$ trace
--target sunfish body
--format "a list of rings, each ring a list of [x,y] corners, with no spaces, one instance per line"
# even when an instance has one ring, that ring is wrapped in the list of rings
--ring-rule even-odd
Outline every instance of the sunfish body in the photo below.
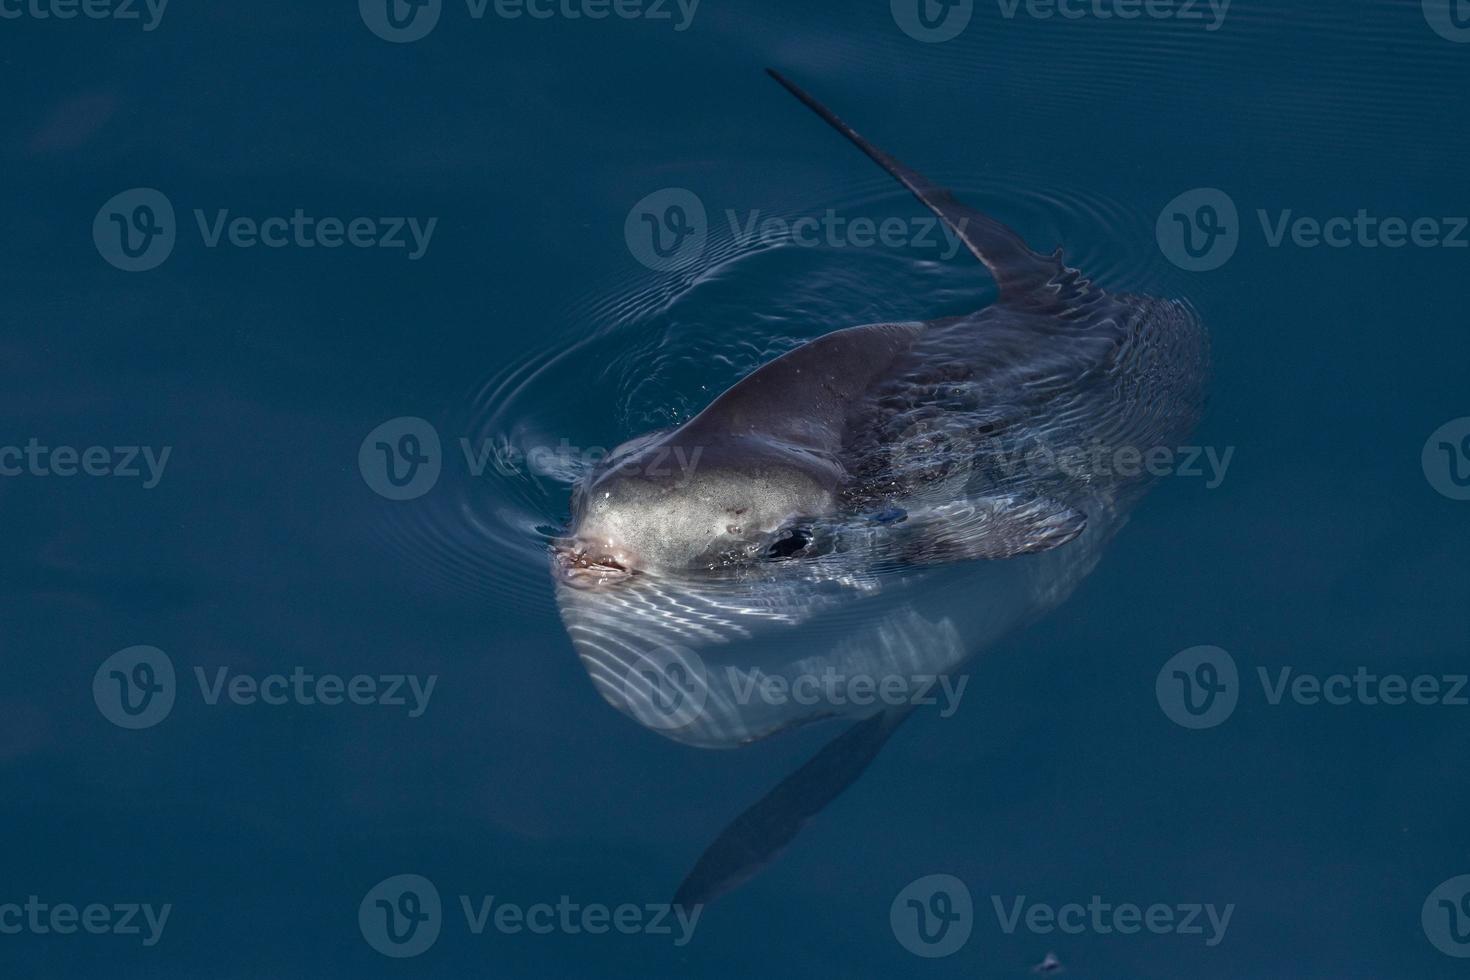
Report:
[[[986,265],[1000,290],[996,303],[967,317],[852,327],[819,337],[758,368],[681,427],[626,442],[574,489],[569,532],[553,544],[553,565],[563,620],[588,673],[608,702],[669,737],[700,746],[734,746],[822,716],[868,717],[737,820],[706,854],[679,894],[684,901],[708,899],[749,874],[860,773],[908,709],[761,697],[751,678],[786,682],[823,671],[918,677],[953,671],[991,641],[1063,600],[1092,567],[1149,482],[1141,467],[1116,465],[1180,443],[1199,418],[1207,369],[1206,335],[1192,309],[1177,301],[1106,292],[1053,255],[1034,253],[1012,229],[964,204],[872,145],[794,84],[772,71],[773,77],[910,190]],[[685,468],[648,465],[672,455],[693,463]],[[852,627],[853,608],[874,608],[859,630]]]
[[[641,573],[679,574],[798,554],[814,520],[901,508],[896,536],[911,555],[924,555],[927,509],[966,500],[985,513],[963,536],[945,532],[940,557],[1002,558],[1056,548],[1079,535],[1090,517],[1067,492],[1133,489],[1140,481],[1098,473],[1053,487],[995,484],[936,487],[914,463],[927,449],[924,439],[963,444],[980,455],[1025,438],[1056,450],[1159,446],[1187,432],[1197,419],[1205,370],[1205,336],[1191,309],[1175,301],[1106,293],[1053,255],[1036,254],[1011,229],[958,201],[870,144],[794,84],[773,72],[773,76],[899,180],[941,217],[990,270],[1000,289],[997,303],[970,316],[923,322],[871,324],[837,331],[803,345],[754,371],[682,426],[620,445],[574,493],[571,533],[557,544],[558,569],[571,585],[599,585]],[[697,464],[674,474],[651,463],[674,455]]]

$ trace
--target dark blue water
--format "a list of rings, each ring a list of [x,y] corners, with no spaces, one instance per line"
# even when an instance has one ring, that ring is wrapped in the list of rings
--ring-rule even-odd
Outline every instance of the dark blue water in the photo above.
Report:
[[[655,16],[500,16],[446,0],[432,32],[402,44],[376,37],[355,4],[175,3],[157,19],[39,17],[49,5],[0,4],[6,233],[0,240],[0,433],[4,682],[0,700],[0,977],[1024,976],[1050,952],[1076,977],[1446,977],[1464,974],[1470,906],[1451,879],[1469,873],[1466,705],[1270,698],[1257,674],[1435,677],[1442,696],[1468,668],[1466,436],[1467,396],[1467,68],[1465,4],[1234,2],[1224,17],[1075,17],[984,1],[950,40],[911,38],[889,4],[711,0]],[[756,878],[703,911],[690,940],[641,930],[470,928],[460,904],[663,904],[720,828],[843,729],[822,724],[729,752],[669,740],[603,703],[562,629],[544,556],[583,452],[686,419],[741,375],[802,341],[854,323],[969,313],[995,297],[973,258],[919,242],[749,240],[737,232],[755,216],[918,219],[920,207],[762,74],[780,67],[886,148],[1112,288],[1187,299],[1210,327],[1214,364],[1207,415],[1190,442],[1234,453],[1224,479],[1162,478],[1076,594],[1037,624],[977,653],[958,712],[918,711],[865,773]],[[912,881],[952,874],[973,899],[968,941],[944,958],[916,957],[890,922],[890,907]],[[1155,683],[1171,656],[1203,644],[1227,651],[1238,672],[1234,713],[1198,730],[1172,722]],[[437,940],[410,959],[387,958],[365,936],[380,882],[403,873],[428,878],[443,901]],[[1004,923],[1021,906],[1232,906],[1224,934],[1117,929]],[[669,187],[690,190],[706,211],[704,247],[670,272],[639,262],[635,204]],[[441,445],[412,447],[439,475],[430,488],[375,485],[370,431],[402,417],[422,418]],[[228,682],[298,671],[343,679],[333,705],[285,692],[273,705]],[[459,440],[476,447],[577,446],[542,460],[471,471]],[[1161,217],[1183,217],[1216,269],[1182,269]],[[108,657],[139,645],[160,650],[176,676],[149,675]],[[394,675],[436,679],[426,703],[384,704]],[[1360,212],[1420,229],[1393,248],[1351,222]],[[160,929],[118,930],[130,902],[170,909]],[[1304,217],[1335,224],[1340,248],[1279,228]],[[1223,190],[1238,217],[1200,211],[1195,188]]]

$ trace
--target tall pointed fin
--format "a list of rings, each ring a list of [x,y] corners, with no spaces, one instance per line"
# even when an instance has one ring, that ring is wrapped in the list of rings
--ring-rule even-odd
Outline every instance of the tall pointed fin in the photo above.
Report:
[[[769,75],[893,176],[948,225],[956,235],[989,270],[999,286],[1001,302],[1035,303],[1050,282],[1066,283],[1078,275],[1061,264],[1059,251],[1049,257],[1032,251],[1017,233],[1002,223],[961,203],[946,189],[937,186],[870,143],[812,96],[774,69],[766,69]]]

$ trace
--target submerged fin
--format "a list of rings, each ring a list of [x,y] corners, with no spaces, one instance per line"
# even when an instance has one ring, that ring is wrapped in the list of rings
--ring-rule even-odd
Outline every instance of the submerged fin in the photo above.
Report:
[[[936,185],[870,143],[812,96],[774,69],[767,69],[768,74],[906,187],[926,206],[939,216],[989,270],[998,285],[1002,302],[1028,304],[1051,299],[1045,292],[1049,284],[1056,283],[1057,289],[1076,294],[1081,276],[1061,263],[1061,250],[1047,257],[1033,251],[1015,231],[991,217],[960,203],[950,191]]]
[[[1072,541],[1086,529],[1087,519],[1082,512],[1051,498],[1041,496],[1007,495],[962,500],[910,514],[899,532],[907,536],[903,553],[908,560],[924,564],[969,560],[995,560],[1048,551]]]
[[[892,708],[852,726],[735,819],[704,852],[679,887],[673,902],[686,907],[708,903],[743,883],[772,861],[806,824],[855,781],[870,764],[893,733],[913,710],[906,705]]]

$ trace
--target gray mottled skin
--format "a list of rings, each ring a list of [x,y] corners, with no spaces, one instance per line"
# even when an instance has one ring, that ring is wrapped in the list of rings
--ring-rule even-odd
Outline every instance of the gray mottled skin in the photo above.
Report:
[[[1060,453],[1097,446],[1135,451],[1177,446],[1199,418],[1207,366],[1205,333],[1190,308],[1176,301],[1106,292],[1052,255],[1035,253],[1013,230],[966,206],[869,143],[788,80],[774,77],[942,217],[989,270],[1000,288],[996,303],[966,317],[851,327],[808,342],[754,371],[682,426],[622,445],[573,492],[571,530],[553,548],[563,620],[593,678],[615,705],[627,700],[619,680],[647,650],[699,649],[703,659],[728,653],[733,663],[781,639],[760,637],[767,628],[810,622],[824,610],[881,590],[883,569],[971,563],[972,594],[958,607],[908,608],[900,634],[918,637],[914,666],[943,671],[1015,626],[1059,603],[1092,567],[1149,482],[1144,475],[1089,465],[1040,470],[1016,463],[1036,448]],[[709,712],[670,736],[705,745],[740,744],[811,716],[737,703],[731,692],[711,686]],[[821,655],[856,669],[882,671],[901,642],[843,635]],[[774,546],[793,542],[793,531],[810,540],[791,561]],[[804,649],[787,657],[786,674],[814,665]],[[686,468],[653,465],[672,456],[694,463]],[[735,583],[701,573],[735,570]]]
[[[1106,292],[1053,256],[1034,252],[1010,228],[968,207],[875,147],[796,86],[773,72],[775,79],[903,184],[949,225],[993,275],[1000,292],[995,304],[968,316],[854,327],[820,337],[759,368],[682,426],[627,442],[574,491],[570,532],[553,549],[562,618],[593,683],[610,703],[668,736],[693,745],[729,748],[831,714],[867,718],[731,823],[679,889],[680,902],[706,901],[752,874],[862,772],[908,711],[771,703],[741,697],[730,671],[735,668],[789,680],[835,667],[852,677],[951,672],[1000,636],[1060,603],[1092,569],[1148,483],[1147,477],[1086,464],[1043,470],[1015,466],[1017,455],[1038,447],[1051,451],[1177,447],[1199,418],[1207,369],[1206,335],[1190,307],[1176,301]],[[656,721],[668,698],[657,677],[671,668],[701,707],[671,726]],[[648,476],[648,463],[676,452],[697,465]],[[808,541],[793,559],[776,551],[796,530]]]
[[[751,558],[791,519],[832,514],[850,477],[842,456],[852,407],[891,371],[895,362],[911,349],[924,327],[913,324],[858,327],[821,337],[773,361],[722,395],[696,417],[667,435],[616,450],[575,499],[574,540],[595,559],[610,558],[626,568],[676,570],[707,565],[724,554],[739,553]],[[677,449],[682,459],[697,460],[688,473],[647,476],[656,460],[668,458]]]
[[[571,533],[558,549],[563,578],[575,584],[600,584],[633,572],[680,572],[761,558],[795,524],[897,503],[912,515],[901,550],[924,560],[1007,557],[1057,548],[1076,537],[1087,523],[1126,503],[1145,482],[1103,474],[1024,484],[985,456],[1032,443],[1070,449],[1098,442],[1141,449],[1172,444],[1193,426],[1199,413],[1207,361],[1204,334],[1191,310],[1177,302],[1103,291],[1053,255],[1034,253],[1012,229],[965,205],[872,145],[803,91],[773,71],[773,77],[889,172],[948,223],[998,281],[999,301],[970,316],[918,323],[873,324],[841,330],[810,342],[754,371],[682,427],[620,446],[574,495]],[[969,482],[937,486],[931,473],[904,466],[936,433],[973,451]],[[941,506],[940,492],[974,501],[976,517],[946,541],[926,538],[923,505]],[[690,471],[651,476],[645,464],[675,451],[698,462]]]

